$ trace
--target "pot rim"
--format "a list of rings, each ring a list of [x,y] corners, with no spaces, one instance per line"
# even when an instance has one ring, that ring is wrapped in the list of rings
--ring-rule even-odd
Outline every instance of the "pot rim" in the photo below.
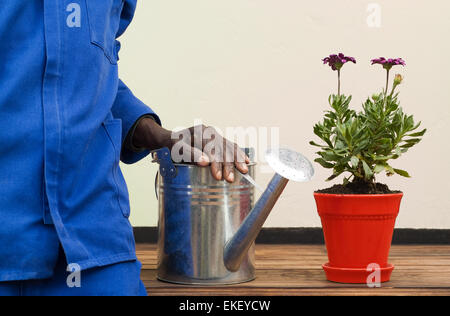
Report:
[[[378,194],[338,194],[324,193],[320,193],[314,192],[314,196],[321,197],[344,197],[361,198],[365,198],[369,197],[373,198],[376,197],[380,198],[385,197],[395,197],[404,196],[403,192],[398,193]]]

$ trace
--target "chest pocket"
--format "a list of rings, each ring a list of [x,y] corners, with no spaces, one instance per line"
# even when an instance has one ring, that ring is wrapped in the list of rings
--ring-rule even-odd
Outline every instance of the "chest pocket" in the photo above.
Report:
[[[118,32],[120,24],[120,17],[124,4],[124,0],[86,0],[86,4],[87,8],[91,43],[101,49],[112,64],[117,64],[118,58],[118,52],[120,48],[120,43],[116,39],[116,35]]]

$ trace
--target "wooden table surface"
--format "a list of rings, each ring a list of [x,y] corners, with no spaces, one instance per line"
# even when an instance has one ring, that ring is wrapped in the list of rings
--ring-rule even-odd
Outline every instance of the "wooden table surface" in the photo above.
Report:
[[[324,246],[310,245],[256,245],[256,257],[257,279],[251,282],[238,285],[215,287],[188,287],[161,282],[156,279],[156,268],[157,260],[156,245],[146,244],[138,244],[137,249],[138,256],[143,265],[142,278],[150,296],[170,295],[185,296],[193,296],[224,295],[229,296],[268,295],[272,296],[289,295],[450,295],[450,246],[443,245],[435,246],[430,245],[410,246],[393,246],[391,250],[390,262],[396,266],[390,282],[382,284],[382,288],[370,289],[363,285],[347,285],[328,282],[321,267],[327,260],[326,250]]]

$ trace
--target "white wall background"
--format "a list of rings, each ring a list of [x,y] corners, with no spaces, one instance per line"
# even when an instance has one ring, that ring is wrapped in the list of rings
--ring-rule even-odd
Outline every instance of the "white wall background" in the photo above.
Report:
[[[405,195],[397,227],[424,228],[450,228],[449,143],[450,107],[450,0],[382,0],[376,1],[354,0],[322,0],[318,1],[296,0],[168,0],[160,1],[140,0],[133,24],[123,37],[120,66],[121,77],[141,99],[158,111],[166,128],[192,125],[197,118],[223,129],[228,126],[280,126],[281,143],[299,151],[314,160],[314,149],[307,143],[314,138],[312,125],[321,119],[322,112],[327,109],[327,97],[336,87],[336,74],[321,63],[321,59],[330,53],[343,52],[358,59],[358,64],[345,66],[343,70],[343,92],[354,96],[353,107],[358,109],[365,98],[383,87],[385,74],[381,67],[370,66],[369,59],[380,56],[404,58],[408,64],[406,68],[394,69],[406,78],[401,90],[402,107],[430,129],[423,142],[393,164],[412,173],[413,179],[397,177],[379,179],[394,188],[404,191]],[[290,183],[267,222],[267,227],[313,227],[320,226],[312,194],[314,190],[332,185],[324,182],[329,173],[316,164],[316,175],[312,183],[302,184]],[[155,226],[157,222],[157,204],[154,194],[154,178],[156,169],[148,159],[137,164],[123,167],[130,191],[132,210],[132,223],[136,226]],[[380,27],[372,27],[368,8],[372,3],[381,8]],[[257,173],[257,180],[262,186],[267,183],[271,175]]]

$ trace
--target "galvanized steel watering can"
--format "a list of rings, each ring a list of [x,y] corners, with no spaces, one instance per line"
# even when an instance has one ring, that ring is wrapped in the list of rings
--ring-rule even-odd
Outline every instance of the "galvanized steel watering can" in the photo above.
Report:
[[[270,212],[290,180],[300,182],[309,181],[314,174],[314,170],[310,162],[300,154],[287,149],[269,150],[266,154],[266,160],[276,173],[254,207],[254,187],[239,172],[235,172],[235,182],[230,184],[224,181],[218,181],[213,178],[208,168],[185,164],[173,164],[168,148],[164,148],[154,153],[154,158],[160,165],[157,186],[159,196],[158,279],[169,282],[193,285],[221,285],[247,282],[255,279],[254,256],[254,242]],[[249,174],[253,178],[255,171],[255,163],[250,163]]]

